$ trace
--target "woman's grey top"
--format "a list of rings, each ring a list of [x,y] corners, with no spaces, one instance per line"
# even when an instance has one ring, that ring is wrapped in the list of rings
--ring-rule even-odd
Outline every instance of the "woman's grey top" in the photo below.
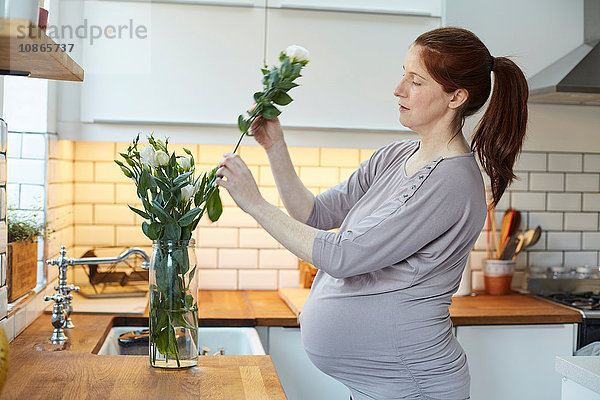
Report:
[[[378,150],[345,181],[316,196],[313,211],[306,224],[319,229],[313,247],[313,265],[319,269],[300,317],[303,345],[310,359],[321,370],[349,387],[355,400],[372,399],[463,399],[469,398],[470,378],[465,353],[453,335],[449,311],[452,296],[457,290],[470,252],[483,227],[487,215],[484,183],[473,153],[436,159],[411,176],[405,174],[405,162],[419,147],[420,141],[407,140],[394,142]],[[337,233],[326,231],[340,227]]]

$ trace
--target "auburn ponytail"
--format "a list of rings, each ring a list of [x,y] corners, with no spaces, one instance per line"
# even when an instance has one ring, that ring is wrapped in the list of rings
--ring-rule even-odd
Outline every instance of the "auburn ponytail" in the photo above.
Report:
[[[528,93],[528,87],[526,79],[522,71],[514,62],[504,57],[494,58],[494,86],[488,107],[474,133],[471,146],[472,150],[477,152],[482,167],[491,179],[492,198],[495,207],[505,190],[515,177],[512,169],[517,156],[520,152],[525,135],[528,113],[527,107]]]
[[[415,39],[414,46],[421,46],[421,57],[430,75],[449,93],[461,88],[467,90],[468,98],[457,111],[453,125],[455,135],[460,133],[466,117],[475,114],[486,102],[492,91],[489,105],[473,136],[471,149],[476,152],[482,167],[491,180],[493,206],[497,205],[505,190],[515,177],[513,169],[516,158],[521,150],[526,131],[528,90],[527,81],[522,71],[514,62],[504,57],[494,58],[486,47],[476,35],[465,29],[450,27],[444,27],[427,32]],[[492,70],[494,78],[493,92],[491,82]]]

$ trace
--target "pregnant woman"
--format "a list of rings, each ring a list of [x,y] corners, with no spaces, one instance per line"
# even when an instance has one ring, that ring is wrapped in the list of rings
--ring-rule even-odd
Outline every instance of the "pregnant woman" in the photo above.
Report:
[[[347,386],[354,400],[375,399],[467,399],[470,395],[470,378],[466,355],[454,336],[448,308],[457,289],[470,252],[483,227],[487,215],[484,183],[476,158],[490,179],[494,205],[498,202],[506,188],[515,177],[512,170],[515,159],[520,151],[526,130],[528,87],[520,67],[505,57],[493,57],[483,43],[471,32],[457,28],[441,28],[423,34],[411,45],[404,63],[404,75],[394,91],[398,101],[400,123],[418,134],[419,140],[396,141],[379,149],[346,180],[315,197],[300,181],[292,164],[278,119],[256,119],[250,131],[267,152],[277,187],[289,216],[263,199],[249,170],[238,155],[226,154],[217,173],[219,185],[226,188],[239,207],[251,215],[277,240],[290,251],[319,269],[300,317],[303,345],[310,359],[318,368]],[[490,102],[469,144],[463,135],[462,129],[465,118],[477,112],[489,98]]]

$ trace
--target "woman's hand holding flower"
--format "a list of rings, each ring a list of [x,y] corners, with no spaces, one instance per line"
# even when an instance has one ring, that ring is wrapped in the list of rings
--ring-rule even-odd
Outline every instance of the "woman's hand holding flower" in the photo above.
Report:
[[[222,179],[217,179],[216,184],[226,188],[233,199],[240,208],[247,213],[253,215],[254,210],[262,204],[266,202],[262,196],[258,188],[255,180],[251,172],[239,155],[230,153],[225,153],[223,159],[219,162],[216,176]]]

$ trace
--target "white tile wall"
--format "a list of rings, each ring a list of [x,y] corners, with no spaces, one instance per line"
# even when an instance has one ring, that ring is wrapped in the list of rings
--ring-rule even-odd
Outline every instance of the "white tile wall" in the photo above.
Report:
[[[278,283],[277,270],[239,270],[239,283],[238,288],[241,290],[276,290]]]
[[[599,211],[600,213],[600,193],[583,193],[583,211]]]
[[[258,264],[258,249],[218,249],[218,268],[251,268],[256,269]]]
[[[547,246],[548,250],[577,250],[581,249],[581,238],[582,234],[579,232],[547,232]]]
[[[540,226],[545,230],[563,230],[563,213],[555,212],[529,212],[529,229],[535,229],[535,227]]]
[[[575,174],[567,173],[566,176],[566,190],[572,192],[597,192],[600,188],[600,176],[598,173],[594,174]]]
[[[549,266],[553,266],[562,265],[563,261],[563,253],[559,251],[549,251],[545,252],[531,251],[529,254],[529,265]]]
[[[600,170],[600,154],[584,154],[584,160],[583,158],[584,168],[584,172],[589,172],[598,173]]]
[[[598,213],[565,213],[565,230],[572,231],[570,230],[581,231],[598,231]]]
[[[238,289],[237,280],[237,271],[235,270],[200,269],[197,273],[198,277],[198,285],[199,289],[210,290],[234,290]]]
[[[583,251],[579,251],[575,252],[568,251],[564,253],[564,265],[571,266],[580,266],[589,265],[594,266],[598,265],[598,253],[591,251],[587,252]]]
[[[10,159],[7,172],[8,182],[11,183],[17,183],[38,184],[43,185],[45,182],[45,160],[21,159]]]
[[[553,153],[548,154],[548,171],[567,172],[582,172],[583,154]]]
[[[530,181],[529,190],[534,191],[564,191],[564,174],[560,173],[554,173],[532,172],[529,176]]]
[[[21,158],[45,159],[46,153],[46,138],[45,134],[22,134],[22,143]]]
[[[278,288],[299,288],[299,270],[279,270],[279,279]]]
[[[583,232],[582,235],[582,248],[585,250],[596,250],[600,249],[600,232]]]
[[[515,164],[515,171],[546,171],[547,167],[547,153],[527,153],[521,153],[517,160]]]
[[[548,193],[548,203],[547,210],[554,211],[580,211],[581,209],[582,195],[579,193]]]
[[[298,259],[296,256],[286,249],[259,249],[259,268],[267,268],[282,269],[280,268],[298,269]]]
[[[511,195],[511,204],[513,208],[520,210],[534,211],[546,209],[546,193],[522,192],[513,192]]]

